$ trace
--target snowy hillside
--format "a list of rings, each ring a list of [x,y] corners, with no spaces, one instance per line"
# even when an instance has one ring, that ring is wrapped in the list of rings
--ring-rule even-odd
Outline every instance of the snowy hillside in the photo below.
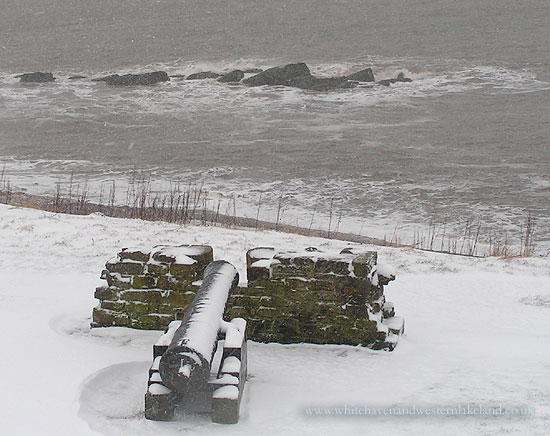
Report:
[[[405,319],[405,335],[394,352],[379,352],[348,346],[249,344],[249,375],[238,425],[213,425],[206,416],[191,416],[183,422],[153,422],[143,419],[143,403],[152,345],[160,333],[119,328],[89,329],[92,308],[98,303],[93,297],[94,287],[104,284],[98,277],[105,262],[124,246],[189,243],[213,245],[215,258],[230,261],[245,278],[245,250],[257,246],[343,248],[351,243],[279,233],[209,227],[198,227],[108,218],[98,215],[70,216],[0,205],[0,310],[2,394],[0,401],[2,434],[10,435],[234,435],[454,435],[550,435],[550,259],[477,259],[398,249],[376,247],[381,261],[396,267],[397,279],[386,288],[387,297]],[[429,414],[431,416],[360,415],[349,410],[404,408],[473,408],[528,409],[528,416],[457,416]]]

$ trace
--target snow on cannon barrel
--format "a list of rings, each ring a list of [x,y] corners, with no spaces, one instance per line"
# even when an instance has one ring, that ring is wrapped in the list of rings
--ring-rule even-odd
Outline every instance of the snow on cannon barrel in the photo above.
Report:
[[[159,372],[164,383],[170,389],[184,393],[201,385],[208,380],[210,372],[210,363],[216,349],[215,345],[229,293],[238,285],[239,275],[235,268],[229,263],[224,261],[217,261],[208,265],[204,273],[204,279],[191,305],[187,311],[180,326],[176,331],[169,347],[160,360]]]
[[[225,261],[214,261],[206,267],[201,285],[181,321],[173,321],[165,332],[153,347],[153,364],[150,370],[149,387],[145,399],[145,418],[156,420],[172,420],[178,410],[211,413],[213,422],[228,423],[238,422],[240,401],[246,377],[246,322],[239,318],[226,322],[222,320],[229,294],[238,286],[239,275],[234,266]],[[223,348],[218,345],[220,340],[224,341]]]

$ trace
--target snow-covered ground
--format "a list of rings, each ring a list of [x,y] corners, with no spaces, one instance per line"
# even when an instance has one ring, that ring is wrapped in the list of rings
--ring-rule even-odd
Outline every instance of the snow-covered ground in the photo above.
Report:
[[[144,420],[143,403],[152,344],[160,333],[119,328],[89,330],[94,288],[104,283],[98,278],[104,263],[123,246],[193,243],[213,245],[215,257],[233,262],[244,278],[246,249],[256,246],[342,248],[349,243],[279,233],[177,225],[107,218],[99,215],[77,217],[0,205],[0,321],[2,390],[0,402],[2,434],[17,435],[240,435],[459,435],[550,435],[550,259],[477,259],[378,247],[380,260],[397,268],[397,280],[386,287],[387,299],[395,303],[397,313],[406,319],[406,333],[394,352],[379,352],[348,346],[249,344],[249,378],[241,408],[241,419],[238,425],[215,425],[205,416],[191,416],[184,421],[164,423]],[[468,408],[478,407],[531,408],[529,416],[357,415],[366,408]]]

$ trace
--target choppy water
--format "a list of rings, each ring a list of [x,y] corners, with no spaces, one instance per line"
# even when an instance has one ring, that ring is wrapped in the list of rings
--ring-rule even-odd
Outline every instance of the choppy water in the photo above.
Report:
[[[319,227],[332,202],[335,212],[346,217],[340,228],[381,236],[400,225],[405,233],[429,222],[432,216],[459,232],[468,219],[479,219],[491,230],[517,231],[529,210],[537,220],[536,235],[540,247],[550,247],[550,2],[537,0],[391,1],[215,1],[131,0],[111,1],[55,0],[46,4],[40,0],[5,1],[0,17],[0,157],[12,182],[39,192],[51,192],[54,182],[67,179],[72,170],[79,179],[124,181],[134,168],[148,170],[158,181],[179,178],[204,184],[208,190],[237,195],[241,213],[255,214],[255,204],[262,192],[262,218],[272,218],[281,197],[286,220],[307,226],[315,209]],[[378,80],[404,72],[415,81],[391,86],[318,93],[282,88],[250,88],[207,81],[174,80],[153,87],[120,89],[87,80],[68,81],[70,75],[81,74],[90,78],[108,74],[162,69],[176,75],[206,70],[227,71],[237,67],[267,67],[303,60],[320,76],[342,75],[371,65]],[[52,71],[58,78],[54,84],[19,84],[14,74],[33,71]]]

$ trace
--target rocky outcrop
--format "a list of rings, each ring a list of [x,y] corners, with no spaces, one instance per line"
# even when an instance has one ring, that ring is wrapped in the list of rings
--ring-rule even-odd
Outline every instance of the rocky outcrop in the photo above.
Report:
[[[170,76],[164,71],[122,75],[116,74],[91,80],[97,82],[102,81],[113,86],[127,86],[152,85],[161,82],[169,81],[171,77],[177,79],[193,80],[208,79],[216,79],[222,83],[242,83],[249,86],[286,86],[307,90],[323,92],[332,90],[353,88],[357,86],[366,86],[359,83],[375,82],[375,78],[371,68],[364,69],[346,76],[328,77],[317,77],[311,74],[310,69],[304,62],[275,67],[264,70],[253,68],[245,70],[234,70],[224,74],[208,71],[195,73],[188,76],[178,74]],[[41,83],[52,82],[56,80],[52,73],[35,72],[21,74],[15,77],[20,79],[20,82],[33,83]],[[407,77],[401,72],[394,78],[379,80],[376,84],[384,86],[389,86],[398,82],[412,82],[412,79]],[[86,79],[86,76],[76,75],[68,77],[68,80]],[[245,79],[245,75],[251,73],[255,74]]]
[[[244,72],[240,70],[234,70],[218,78],[219,83],[220,82],[227,83],[236,83],[241,81],[244,77]]]
[[[351,74],[345,77],[350,81],[367,82],[374,82],[375,78],[373,72],[371,68],[367,68],[352,74]]]
[[[258,74],[243,80],[242,83],[251,86],[274,85],[295,87],[306,90],[319,91],[328,91],[336,89],[344,89],[356,87],[358,82],[374,82],[375,78],[371,68],[367,68],[347,76],[342,76],[326,78],[321,78],[313,76],[308,66],[304,63],[295,63],[268,69]]]
[[[169,77],[167,73],[163,71],[159,71],[155,72],[135,74],[126,74],[121,76],[117,74],[97,79],[91,79],[94,81],[103,81],[110,85],[115,86],[127,86],[150,85],[155,84],[161,82],[170,81]]]
[[[192,74],[186,77],[186,80],[193,80],[212,79],[216,79],[222,76],[218,73],[208,71],[206,72],[201,72]]]
[[[405,77],[404,73],[400,72],[397,77],[392,79],[384,79],[377,82],[379,84],[385,86],[389,86],[392,84],[399,82],[412,82],[412,79]]]
[[[15,77],[20,79],[20,82],[29,83],[42,83],[53,82],[56,80],[52,73],[35,72],[33,73],[27,73],[21,74]]]
[[[299,77],[311,76],[311,73],[308,67],[305,63],[293,63],[295,64],[290,64],[280,67],[273,67],[246,79],[241,82],[249,86],[258,86],[269,85],[274,86],[279,85],[288,86],[288,82]]]
[[[249,68],[242,71],[246,74],[257,74],[263,72],[264,70],[260,68]]]

